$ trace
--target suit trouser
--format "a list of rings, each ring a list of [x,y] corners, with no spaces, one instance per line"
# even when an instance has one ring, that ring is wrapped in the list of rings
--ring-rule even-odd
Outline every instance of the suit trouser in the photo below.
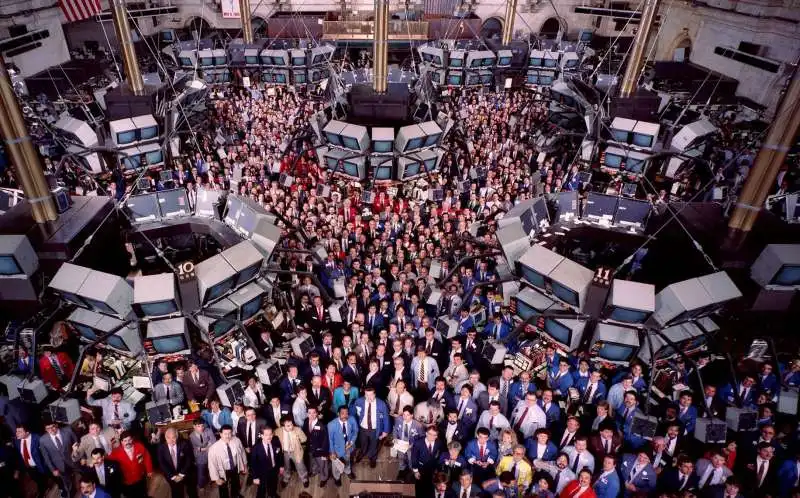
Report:
[[[319,476],[320,481],[326,481],[330,478],[329,465],[329,458],[326,454],[325,456],[310,456],[310,462],[311,472]]]
[[[287,462],[292,462],[300,478],[304,482],[308,480],[308,472],[305,464],[302,457],[297,460],[293,454],[286,463],[285,471],[283,477],[283,482],[288,483],[291,477],[291,465]]]
[[[238,498],[240,494],[240,480],[239,473],[235,470],[226,470],[225,481],[219,488],[219,498]]]
[[[172,498],[184,498],[184,491],[189,498],[197,498],[198,494],[197,484],[193,476],[185,476],[180,482],[177,482],[167,479],[169,485],[172,493]]]
[[[358,434],[358,446],[362,456],[366,456],[371,462],[375,462],[377,458],[379,435],[377,429],[371,430],[361,429]]]
[[[277,469],[273,469],[273,471],[269,472],[267,478],[261,479],[256,492],[256,498],[276,498],[278,495],[278,474]]]
[[[59,477],[54,477],[62,496],[64,496],[68,498],[72,498],[74,489],[74,479],[73,481],[74,474],[68,470],[64,472],[61,472]]]
[[[406,470],[410,467],[409,462],[410,464],[410,450],[404,453],[397,451],[393,448],[390,448],[390,456],[397,459],[399,466],[400,471]]]
[[[43,497],[47,491],[49,481],[44,474],[40,472],[37,468],[25,466],[22,470],[23,473],[27,475],[37,488],[37,497]],[[14,483],[17,487],[19,491],[22,491],[23,485],[21,478]],[[20,492],[19,496],[23,496]]]
[[[352,471],[350,459],[350,455],[344,456],[344,457],[337,455],[338,458],[344,462],[344,468],[342,472],[338,471],[335,465],[331,464],[332,471],[332,475],[335,481],[339,481],[342,474],[350,474]]]
[[[148,479],[144,478],[139,481],[135,483],[128,485],[123,485],[123,490],[122,492],[125,498],[140,498],[148,496],[147,491],[147,480]]]

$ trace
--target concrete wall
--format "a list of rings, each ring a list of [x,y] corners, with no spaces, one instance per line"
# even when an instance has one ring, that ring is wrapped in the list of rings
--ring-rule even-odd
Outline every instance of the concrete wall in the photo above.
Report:
[[[13,57],[6,57],[7,62],[12,62],[19,68],[23,77],[31,76],[49,67],[63,63],[70,59],[69,53],[62,28],[63,15],[59,8],[49,8],[22,15],[12,15],[14,11],[4,13],[13,17],[0,19],[0,30],[5,31],[3,38],[8,36],[8,25],[26,25],[29,31],[45,29],[49,30],[49,37],[40,41],[43,46]],[[20,3],[19,7],[26,7]]]

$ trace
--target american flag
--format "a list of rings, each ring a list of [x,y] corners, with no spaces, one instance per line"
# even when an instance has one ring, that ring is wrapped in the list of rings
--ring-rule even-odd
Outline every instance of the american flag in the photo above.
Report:
[[[60,7],[66,18],[67,22],[71,22],[85,20],[95,16],[101,12],[100,0],[59,0],[58,2]]]

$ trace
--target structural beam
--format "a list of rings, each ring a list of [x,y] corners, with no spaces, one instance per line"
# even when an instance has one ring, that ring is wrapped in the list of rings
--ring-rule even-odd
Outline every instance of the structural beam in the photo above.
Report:
[[[635,92],[645,59],[649,39],[653,26],[656,14],[660,6],[661,0],[644,0],[645,2],[639,26],[628,59],[625,74],[620,89],[620,96],[624,98],[628,98]]]
[[[776,187],[776,179],[789,151],[794,144],[800,130],[800,72],[795,68],[791,82],[779,105],[765,140],[758,153],[751,168],[728,225],[728,246],[739,246],[750,231],[764,205],[769,192]]]
[[[144,93],[144,84],[133,43],[130,31],[127,12],[124,0],[109,0],[115,30],[120,46],[120,50],[123,63],[129,88],[135,95],[140,95]]]
[[[34,147],[32,140],[29,134],[3,58],[0,55],[0,131],[5,141],[5,146],[9,153],[16,177],[31,207],[32,217],[36,223],[41,224],[54,221],[59,217],[46,179],[38,151]]]
[[[248,0],[239,0],[240,11],[240,15],[242,26],[243,43],[249,44],[253,44],[253,34],[250,1]]]
[[[504,26],[503,24],[502,41],[502,45],[509,45],[512,39],[518,0],[507,0]]]
[[[388,25],[389,9],[388,0],[375,0],[374,30],[373,59],[374,74],[373,75],[373,87],[375,92],[380,93],[386,93],[388,86]]]

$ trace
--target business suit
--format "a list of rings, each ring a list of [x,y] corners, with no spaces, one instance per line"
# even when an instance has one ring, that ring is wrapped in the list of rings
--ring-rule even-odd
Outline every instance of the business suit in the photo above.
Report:
[[[379,438],[380,434],[388,434],[391,430],[391,423],[388,410],[384,401],[376,397],[370,404],[363,396],[354,402],[353,409],[356,420],[359,424],[358,446],[362,456],[366,456],[372,463],[376,462]],[[368,425],[373,423],[372,430],[368,429]],[[370,419],[367,419],[368,416],[375,418],[374,422]],[[370,414],[366,412],[369,403]]]
[[[211,445],[217,441],[213,431],[206,426],[201,434],[194,430],[189,436],[189,440],[192,445],[194,459],[197,469],[197,478],[199,487],[204,487],[208,481],[208,451]]]
[[[439,423],[439,434],[441,439],[447,444],[454,442],[458,442],[463,446],[468,439],[471,438],[473,433],[467,429],[461,421],[457,421],[448,439],[448,435],[447,432],[450,426],[448,420],[444,420]]]
[[[197,496],[197,488],[194,470],[195,465],[191,443],[185,440],[179,438],[176,442],[174,449],[166,442],[159,444],[156,455],[160,470],[163,472],[172,492],[172,496],[180,498],[184,496],[185,491],[189,498],[193,498]]]
[[[351,416],[344,422],[338,417],[328,423],[327,429],[328,429],[329,446],[330,452],[344,463],[344,467],[343,472],[338,470],[336,466],[332,464],[332,474],[335,481],[340,481],[342,473],[351,474],[351,465],[350,458],[352,453],[352,449],[358,433],[358,424],[354,418]]]
[[[685,491],[692,491],[697,489],[699,484],[699,480],[697,476],[694,472],[686,477],[680,473],[679,469],[674,467],[664,470],[657,479],[657,488],[659,492],[672,493],[679,493]]]
[[[72,476],[77,467],[72,457],[72,446],[78,442],[74,432],[69,428],[60,428],[56,436],[52,436],[48,433],[43,435],[39,441],[39,448],[45,466],[52,475],[56,471],[60,474],[56,479],[63,494],[69,497],[72,497],[73,487],[73,481]]]
[[[285,416],[292,416],[291,407],[283,403],[279,403],[279,405],[275,407],[271,403],[264,406],[262,413],[264,413],[266,425],[276,428],[281,426],[281,418]]]
[[[537,460],[550,461],[555,461],[559,451],[556,445],[552,441],[548,441],[543,447],[539,447],[538,443],[535,437],[525,439],[526,454],[531,461]]]
[[[583,387],[579,387],[580,399],[581,404],[593,405],[606,398],[607,392],[605,384],[601,381],[594,385],[587,382]],[[591,394],[588,393],[588,389],[591,384],[592,390]]]
[[[457,498],[477,498],[482,495],[482,491],[480,487],[473,483],[467,491],[467,493],[463,494],[464,489],[462,487],[461,483],[457,481],[453,485],[451,489]]]
[[[523,401],[528,393],[535,393],[536,387],[535,383],[531,382],[524,384],[520,381],[516,381],[511,383],[509,390],[508,397],[509,405],[512,407],[516,407],[518,402]]]
[[[258,498],[273,498],[277,497],[279,470],[285,467],[285,460],[281,445],[277,438],[274,437],[268,442],[262,440],[252,449],[252,464],[251,477],[255,480],[259,480],[256,496]]]
[[[412,418],[407,424],[401,416],[395,419],[392,433],[393,439],[397,441],[405,441],[409,443],[409,450],[404,453],[395,452],[394,446],[390,451],[390,456],[398,458],[399,470],[406,470],[410,462],[410,449],[415,442],[425,437],[425,430],[424,426]]]
[[[305,483],[308,479],[308,474],[303,457],[304,456],[303,447],[307,440],[306,436],[300,427],[295,426],[289,431],[282,427],[277,429],[274,434],[276,439],[280,441],[284,455],[285,471],[283,475],[283,482],[287,484],[291,476],[291,468],[290,463],[293,463],[301,480]]]
[[[250,450],[257,443],[261,436],[261,430],[266,424],[264,420],[260,418],[257,418],[250,427],[248,433],[248,422],[246,417],[241,417],[238,421],[237,427],[235,433],[236,436],[246,450]]]
[[[489,409],[489,405],[491,401],[491,397],[487,391],[482,391],[477,398],[477,405],[479,410],[483,412]],[[498,394],[494,397],[494,401],[499,402],[500,406],[500,413],[504,414],[507,413],[507,400]]]
[[[227,425],[233,426],[233,422],[230,409],[226,407],[222,407],[218,413],[216,419],[217,426],[214,423],[214,413],[210,410],[204,410],[201,412],[201,416],[207,428],[215,432],[218,432],[222,426]]]
[[[350,382],[353,387],[361,388],[362,384],[363,374],[365,373],[364,369],[357,364],[358,363],[352,364],[347,363],[342,369],[341,375],[343,379]]]
[[[424,387],[428,390],[433,390],[435,386],[435,380],[439,375],[440,373],[438,365],[435,359],[430,357],[424,357],[425,364],[422,370],[420,364],[421,360],[419,356],[415,356],[412,360],[410,370],[412,387],[417,388]],[[424,385],[420,385],[420,372],[424,370]]]
[[[308,401],[309,405],[318,407],[320,413],[324,413],[331,410],[332,402],[332,394],[330,390],[324,386],[320,386],[317,393],[313,387],[308,388]]]
[[[515,478],[518,486],[528,489],[533,480],[533,470],[529,462],[527,462],[524,458],[515,464],[513,456],[509,455],[501,458],[497,466],[497,475],[499,476],[502,472],[515,470]]]
[[[620,464],[620,477],[624,483],[631,483],[636,489],[637,494],[642,493],[648,494],[655,490],[657,484],[655,471],[649,463],[636,472],[636,465],[637,456],[633,454],[626,454],[623,458]],[[625,496],[631,496],[632,492],[626,488],[625,491]]]
[[[279,387],[281,395],[281,402],[286,404],[291,405],[296,397],[295,389],[301,384],[301,379],[298,377],[291,379],[287,376],[281,380]]]
[[[554,374],[550,374],[548,378],[548,382],[551,389],[553,389],[555,395],[566,398],[568,395],[569,388],[573,386],[574,381],[572,375],[568,372],[560,372],[560,371]]]
[[[242,445],[238,438],[233,436],[228,444],[221,439],[212,444],[208,452],[208,462],[209,474],[212,481],[225,481],[219,487],[220,498],[236,498],[239,494],[240,488],[239,473],[247,471],[246,454]],[[233,462],[233,467],[229,466],[229,460],[228,446],[230,449]]]
[[[697,417],[697,408],[691,405],[685,408],[679,406],[678,416],[678,420],[683,424],[684,430],[685,435],[694,433]]]
[[[216,387],[214,382],[209,373],[199,369],[196,380],[191,372],[187,372],[182,381],[183,388],[187,399],[201,403],[213,397],[216,391]]]
[[[118,464],[114,461],[104,460],[101,470],[93,465],[83,467],[82,471],[95,477],[100,487],[113,498],[120,498],[122,491],[122,473]]]
[[[328,481],[329,475],[329,460],[330,450],[326,424],[319,418],[312,422],[309,418],[304,424],[303,429],[307,439],[307,446],[311,470],[311,475],[319,475],[320,482]]]
[[[437,468],[440,454],[447,451],[442,442],[438,439],[430,444],[425,437],[415,442],[410,451],[410,465],[412,472],[420,474],[420,478],[416,481],[416,486],[417,496],[429,496],[430,486],[433,474]]]
[[[480,413],[477,405],[471,397],[464,401],[461,397],[454,399],[454,405],[459,415],[459,420],[463,423],[466,430],[471,431],[476,425]]]
[[[795,483],[798,479],[798,459],[788,459],[782,463],[778,470],[777,475],[779,496],[790,496]]]
[[[124,428],[129,428],[131,423],[137,417],[132,404],[124,400],[115,405],[110,396],[98,400],[91,396],[87,396],[87,403],[92,406],[101,407],[102,413],[103,427],[109,427],[115,421],[119,421]]]
[[[577,476],[580,470],[587,467],[591,473],[594,474],[595,466],[595,457],[588,450],[579,454],[574,446],[569,446],[563,450],[569,460],[569,466]]]
[[[112,498],[111,495],[104,490],[100,487],[96,487],[94,493],[93,498]],[[89,498],[82,495],[81,495],[81,498]]]
[[[91,452],[97,448],[102,448],[106,455],[110,454],[114,447],[116,440],[116,435],[113,429],[108,429],[98,434],[96,437],[89,434],[82,436],[79,443],[79,447],[77,453],[73,456],[77,457],[77,461],[87,465],[91,464]]]
[[[156,385],[153,390],[153,400],[157,402],[167,400],[170,406],[174,406],[182,404],[185,398],[183,389],[180,383],[176,382],[171,382],[169,385],[162,383]]]
[[[615,471],[605,472],[600,474],[594,484],[593,489],[597,497],[598,498],[617,498],[619,494],[621,486],[619,474]]]
[[[550,402],[547,407],[540,398],[537,402],[542,410],[544,411],[548,425],[549,426],[553,424],[558,422],[561,416],[561,412],[560,408],[556,402]]]
[[[589,437],[589,448],[596,457],[598,461],[602,461],[604,457],[608,455],[617,456],[622,444],[622,437],[618,432],[614,432],[607,445],[605,440],[597,433]],[[608,451],[605,447],[608,446]]]
[[[750,491],[750,495],[756,497],[760,497],[768,495],[775,496],[778,489],[778,471],[780,464],[777,458],[773,457],[769,462],[768,468],[764,474],[763,479],[759,483],[758,472],[759,465],[757,459],[753,458],[744,462],[744,466],[741,475],[742,482],[746,484]],[[748,468],[751,463],[753,468]]]
[[[627,410],[627,415],[624,408],[618,412],[618,421],[617,419],[618,428],[623,431],[624,440],[631,448],[638,449],[645,443],[645,440],[641,437],[632,433],[632,425],[635,414],[640,413],[639,407],[635,407]]]
[[[495,324],[492,320],[492,322],[486,324],[483,331],[484,336],[490,338],[498,340],[502,340],[506,338],[511,332],[510,327],[506,323],[502,322],[499,324]]]
[[[494,474],[494,466],[499,460],[497,443],[489,439],[482,451],[477,439],[472,439],[467,444],[464,451],[464,455],[467,461],[472,467],[476,482],[481,482]],[[485,469],[477,465],[475,465],[479,462],[489,463],[490,465]]]
[[[510,424],[507,418],[499,412],[496,416],[492,415],[490,410],[486,410],[482,412],[476,427],[476,431],[481,428],[487,428],[489,431],[491,440],[498,440],[503,429],[509,428]]]
[[[37,486],[38,490],[38,496],[42,496],[47,487],[45,487],[46,479],[45,474],[47,470],[44,463],[40,450],[40,436],[36,434],[29,434],[30,441],[25,440],[24,448],[28,451],[29,461],[23,461],[23,447],[22,440],[14,438],[15,462],[14,468],[26,473]],[[29,464],[32,460],[33,464]]]

